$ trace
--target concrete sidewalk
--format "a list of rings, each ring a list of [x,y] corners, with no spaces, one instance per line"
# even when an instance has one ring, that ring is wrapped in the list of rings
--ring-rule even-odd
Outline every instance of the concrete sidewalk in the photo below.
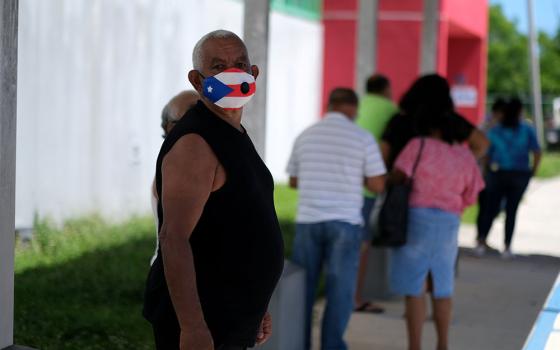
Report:
[[[533,182],[520,209],[513,249],[518,255],[514,260],[502,261],[497,251],[479,259],[472,254],[476,230],[470,226],[462,226],[460,234],[461,253],[454,302],[454,314],[450,337],[450,350],[521,350],[542,305],[560,270],[560,178],[552,180],[537,180]],[[383,315],[354,313],[346,337],[351,350],[402,350],[407,348],[406,331],[403,317],[404,307],[401,299],[382,303],[388,311]],[[427,320],[424,331],[424,349],[435,349],[435,334],[433,322]],[[490,244],[501,249],[503,237],[503,220],[499,218],[490,236]],[[318,349],[319,321],[324,302],[318,302],[316,309],[316,325],[314,331],[315,349]]]

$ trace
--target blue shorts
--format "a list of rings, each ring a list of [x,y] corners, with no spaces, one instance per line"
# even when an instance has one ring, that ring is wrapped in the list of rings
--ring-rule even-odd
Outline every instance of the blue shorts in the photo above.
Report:
[[[452,296],[454,288],[454,270],[458,252],[458,232],[460,221],[459,215],[438,209],[426,208],[410,208],[409,215],[407,241],[406,245],[392,250],[391,269],[391,287],[395,293],[407,296],[419,296],[423,294],[428,273],[431,273],[433,284],[433,297],[438,298],[447,298]]]

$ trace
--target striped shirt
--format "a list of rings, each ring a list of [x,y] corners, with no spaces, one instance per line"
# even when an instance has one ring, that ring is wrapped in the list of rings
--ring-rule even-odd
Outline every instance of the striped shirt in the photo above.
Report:
[[[328,112],[324,119],[305,130],[296,140],[288,163],[287,171],[290,176],[298,178],[299,201],[296,223],[314,223],[326,221],[337,220],[359,225],[363,225],[361,210],[363,203],[363,190],[364,178],[383,175],[386,171],[378,146],[372,135],[355,124],[343,114],[336,112]]]

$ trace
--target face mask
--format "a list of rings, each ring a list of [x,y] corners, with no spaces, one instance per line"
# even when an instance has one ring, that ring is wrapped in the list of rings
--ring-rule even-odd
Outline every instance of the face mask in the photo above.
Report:
[[[251,100],[256,90],[256,86],[254,77],[242,70],[235,68],[230,68],[214,76],[205,77],[201,74],[204,79],[203,82],[202,92],[205,97],[218,106],[224,109],[240,109]]]

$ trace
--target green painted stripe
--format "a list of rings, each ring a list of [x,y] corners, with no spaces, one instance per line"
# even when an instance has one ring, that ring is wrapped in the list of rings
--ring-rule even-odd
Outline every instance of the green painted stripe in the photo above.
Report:
[[[310,20],[317,21],[321,20],[322,16],[322,0],[268,0],[271,1],[271,10],[284,13],[292,16],[306,19]],[[238,2],[243,2],[243,0],[231,0]]]
[[[311,20],[317,21],[321,20],[321,10],[317,11],[315,10],[283,3],[279,1],[273,1],[271,5],[272,10],[285,13],[293,16]]]

